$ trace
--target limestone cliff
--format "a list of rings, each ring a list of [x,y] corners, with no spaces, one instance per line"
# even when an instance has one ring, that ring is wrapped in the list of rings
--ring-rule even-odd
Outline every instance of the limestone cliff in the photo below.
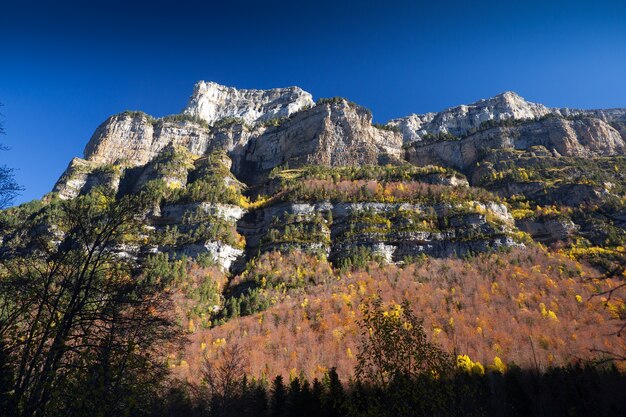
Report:
[[[551,113],[550,109],[540,104],[528,102],[514,92],[505,92],[492,98],[480,100],[468,105],[461,105],[444,110],[438,113],[428,113],[421,115],[413,114],[407,117],[390,120],[389,125],[399,127],[403,134],[405,142],[411,142],[422,139],[427,134],[449,133],[456,136],[461,136],[474,129],[478,129],[484,123],[490,121],[500,121],[510,119],[518,120],[525,119],[534,119],[542,117]]]
[[[380,129],[372,126],[372,115],[368,110],[342,99],[329,99],[308,110],[300,112],[280,125],[269,129],[259,136],[253,137],[234,159],[233,172],[251,182],[257,182],[255,178],[277,166],[287,164],[290,168],[306,165],[339,166],[384,163],[401,160],[402,137],[399,133]]]
[[[602,120],[590,117],[583,117],[572,120],[556,117],[548,117],[542,119],[529,121],[515,126],[508,126],[487,128],[459,139],[426,141],[426,140],[414,142],[407,150],[406,159],[411,162],[420,165],[434,164],[448,166],[463,170],[477,162],[488,149],[527,149],[533,146],[543,146],[558,155],[585,157],[622,154],[626,149],[626,142],[617,130]]]
[[[210,141],[209,128],[196,122],[187,120],[177,121],[170,121],[166,119],[155,119],[141,112],[126,112],[112,116],[99,126],[89,141],[84,151],[84,156],[86,160],[102,164],[122,163],[128,166],[135,166],[144,165],[155,157],[164,148],[170,144],[185,146],[193,153],[200,155],[206,152]]]
[[[314,105],[311,95],[298,87],[278,88],[267,90],[250,90],[228,87],[212,82],[199,81],[195,86],[194,91],[183,113],[189,115],[200,118],[211,124],[221,119],[233,117],[243,119],[248,125],[277,118],[288,117],[301,110]]]
[[[462,105],[450,108],[437,113],[413,114],[406,117],[391,120],[388,124],[401,130],[404,142],[410,143],[443,135],[447,138],[462,138],[498,125],[511,126],[517,124],[531,123],[552,116],[561,119],[593,119],[603,123],[595,123],[599,128],[589,127],[586,133],[580,133],[585,137],[582,141],[572,140],[576,127],[569,128],[564,122],[561,127],[549,126],[551,136],[554,140],[563,142],[564,146],[559,152],[563,154],[584,153],[578,145],[599,149],[604,147],[604,151],[611,153],[620,152],[615,147],[615,130],[626,132],[626,109],[587,110],[563,108],[549,108],[541,104],[529,102],[513,92],[506,92],[489,99],[484,99],[468,105]],[[508,134],[527,135],[527,131],[518,133],[513,132],[515,129],[500,131],[488,131],[492,138],[500,134],[500,141],[509,141]],[[566,144],[570,140],[576,149],[570,149]],[[621,137],[626,138],[623,132]],[[448,148],[447,144],[441,147]]]

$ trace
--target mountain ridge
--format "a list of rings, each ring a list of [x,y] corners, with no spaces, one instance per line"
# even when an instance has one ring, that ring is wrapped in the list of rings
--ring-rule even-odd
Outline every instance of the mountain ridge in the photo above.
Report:
[[[124,163],[134,166],[145,164],[169,143],[180,144],[187,147],[192,153],[201,155],[219,147],[234,155],[235,167],[239,167],[246,161],[264,159],[263,166],[269,166],[268,155],[250,155],[250,139],[260,144],[262,137],[277,136],[282,131],[304,131],[306,126],[298,126],[289,119],[300,113],[318,113],[311,95],[298,87],[293,87],[264,90],[240,90],[210,82],[199,81],[196,85],[187,105],[181,115],[155,119],[139,112],[125,112],[112,116],[100,125],[86,146],[84,159],[99,163]],[[564,118],[591,117],[600,121],[595,132],[590,132],[590,141],[601,140],[611,135],[618,148],[623,148],[623,139],[626,135],[626,109],[588,110],[551,108],[527,101],[514,92],[507,91],[490,98],[421,115],[414,114],[389,121],[376,131],[367,128],[369,140],[364,141],[383,153],[403,160],[395,135],[385,133],[381,128],[401,132],[404,146],[434,135],[449,134],[456,137],[475,133],[487,123],[501,123],[509,120],[530,121],[551,115]],[[348,116],[345,110],[351,108],[345,104],[340,110],[336,105],[349,102],[343,99],[329,100],[317,100],[325,105],[335,105],[330,124],[323,121],[324,117],[313,122],[327,125],[329,132],[342,122],[351,130],[359,118],[357,109]],[[305,145],[323,136],[322,129],[296,146]],[[365,162],[348,156],[342,160],[344,164]],[[372,124],[371,116],[360,122],[363,128]],[[343,132],[341,138],[356,138],[349,132]],[[332,164],[332,158],[327,157],[320,159]],[[371,155],[366,162],[377,162]],[[333,140],[329,144],[321,145],[333,148]],[[614,149],[607,149],[608,153],[615,153]],[[295,142],[293,138],[284,140]]]
[[[443,257],[523,245],[529,241],[519,233],[524,229],[541,241],[566,241],[578,234],[595,237],[601,229],[589,229],[589,220],[513,219],[509,213],[519,209],[516,193],[542,205],[550,201],[566,205],[598,203],[618,195],[616,187],[584,178],[585,171],[557,179],[557,183],[525,179],[544,165],[580,164],[583,158],[616,158],[617,167],[626,148],[626,110],[587,110],[554,109],[528,102],[512,91],[426,115],[423,126],[408,133],[400,124],[374,125],[370,110],[342,98],[317,99],[297,87],[268,90],[241,90],[199,81],[183,114],[155,118],[140,112],[124,112],[106,119],[96,130],[85,149],[85,159],[74,158],[50,195],[69,200],[103,186],[119,196],[148,189],[160,190],[162,196],[146,220],[159,236],[139,252],[160,251],[194,257],[207,252],[225,269],[240,268],[260,251],[293,247],[321,253],[338,262],[363,246],[391,262],[401,262],[404,257],[422,254]],[[202,222],[188,219],[205,217],[227,228],[218,233],[207,233]],[[316,231],[311,237],[286,238],[279,237],[310,226]],[[327,224],[312,215],[321,211],[336,220]],[[514,176],[505,185],[493,181],[513,170]],[[179,237],[161,239],[175,228]],[[275,218],[293,225],[285,231]],[[599,160],[602,179],[609,175]],[[447,193],[459,194],[461,198],[450,198]],[[345,225],[360,224],[352,231]],[[415,182],[429,185],[416,188]],[[579,196],[566,196],[575,191]]]

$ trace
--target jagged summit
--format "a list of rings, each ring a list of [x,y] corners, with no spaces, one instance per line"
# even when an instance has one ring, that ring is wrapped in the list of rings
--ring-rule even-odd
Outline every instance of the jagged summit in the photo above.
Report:
[[[511,91],[507,91],[493,97],[479,100],[471,104],[454,106],[437,113],[413,114],[406,117],[395,119],[389,122],[390,125],[400,128],[407,143],[420,140],[426,135],[431,134],[447,133],[457,136],[461,136],[474,129],[478,129],[484,122],[511,119],[519,120],[539,118],[551,113],[551,110],[543,105],[527,101],[516,93]]]
[[[517,121],[539,119],[551,115],[559,117],[593,117],[607,123],[626,117],[626,108],[589,110],[562,108],[551,108],[541,104],[528,101],[514,91],[506,91],[492,97],[479,100],[470,104],[450,107],[439,112],[431,112],[423,114],[412,114],[408,116],[391,120],[388,124],[398,128],[402,131],[405,144],[421,140],[428,135],[449,134],[460,137],[481,129],[485,123],[491,122],[493,124],[507,120],[513,120]]]
[[[199,81],[196,85],[183,114],[201,118],[210,124],[224,118],[231,117],[240,118],[249,124],[281,117],[287,117],[303,109],[314,105],[312,95],[298,87],[276,88],[267,90],[245,89],[238,89],[221,85],[214,82]]]
[[[498,113],[502,116],[511,116],[516,119],[529,118],[537,118],[549,113],[551,111],[546,106],[528,101],[513,91],[506,91],[493,97],[480,100],[468,106],[471,106],[483,109],[488,109]]]

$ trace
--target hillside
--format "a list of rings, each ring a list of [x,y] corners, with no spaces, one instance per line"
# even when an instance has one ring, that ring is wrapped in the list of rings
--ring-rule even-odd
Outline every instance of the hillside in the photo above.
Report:
[[[621,293],[597,296],[621,284],[626,258],[626,109],[594,110],[555,109],[529,102],[512,92],[441,111],[395,119],[384,125],[372,124],[372,112],[343,98],[318,99],[297,87],[263,90],[241,90],[200,81],[181,114],[156,118],[138,111],[126,111],[104,120],[87,143],[83,158],[74,158],[53,189],[44,199],[0,212],[3,259],[29,255],[28,241],[33,235],[53,243],[63,241],[63,229],[54,215],[63,202],[100,197],[114,201],[138,194],[150,199],[146,210],[136,213],[142,230],[115,243],[115,256],[132,260],[137,274],[166,280],[173,295],[176,320],[189,338],[183,349],[168,351],[167,362],[174,374],[195,383],[201,380],[201,357],[217,355],[225,345],[237,344],[250,354],[249,374],[254,377],[297,376],[320,379],[334,366],[343,379],[353,375],[360,338],[358,330],[362,301],[378,293],[390,307],[409,299],[431,337],[446,350],[488,365],[503,364],[545,368],[605,358],[607,352],[624,352],[625,339],[615,334],[623,323],[625,307]]]

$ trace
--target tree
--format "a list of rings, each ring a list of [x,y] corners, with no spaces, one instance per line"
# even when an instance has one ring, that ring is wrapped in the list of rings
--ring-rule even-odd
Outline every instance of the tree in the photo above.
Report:
[[[205,355],[203,366],[203,379],[209,390],[211,406],[216,415],[223,416],[241,414],[237,412],[241,405],[241,401],[244,396],[244,392],[245,373],[248,366],[248,361],[242,347],[235,343],[221,348],[215,359]]]
[[[126,252],[141,229],[140,217],[148,205],[143,196],[118,199],[104,192],[96,192],[70,201],[57,203],[46,207],[46,228],[42,228],[39,219],[23,225],[24,233],[21,247],[11,248],[0,262],[0,340],[6,341],[5,352],[11,359],[14,382],[11,398],[11,414],[19,417],[47,415],[121,415],[122,411],[137,415],[149,404],[151,396],[167,370],[160,359],[168,342],[176,340],[174,327],[166,312],[170,310],[167,283],[135,273],[137,265],[131,253]]]
[[[287,390],[283,380],[282,376],[278,375],[275,378],[272,384],[270,404],[270,417],[281,417],[285,415],[286,410],[287,394]]]
[[[411,310],[410,303],[406,300],[401,304],[392,305],[388,311],[383,306],[382,300],[377,296],[363,302],[362,307],[363,318],[360,323],[362,340],[357,358],[356,375],[359,380],[371,382],[382,388],[388,387],[391,382],[408,378],[413,379],[419,376],[438,377],[444,376],[450,372],[454,366],[453,358],[440,347],[429,341],[423,326],[423,321],[415,316]]]
[[[14,177],[15,170],[5,165],[0,165],[0,209],[8,207],[23,189],[16,181]],[[3,125],[0,121],[0,135],[5,134]],[[0,151],[5,151],[9,149],[0,143]],[[1,102],[0,106],[2,106]]]
[[[346,398],[345,391],[337,373],[335,368],[331,368],[325,377],[326,393],[323,404],[324,415],[328,417],[339,417],[346,414],[344,409],[345,407]]]

